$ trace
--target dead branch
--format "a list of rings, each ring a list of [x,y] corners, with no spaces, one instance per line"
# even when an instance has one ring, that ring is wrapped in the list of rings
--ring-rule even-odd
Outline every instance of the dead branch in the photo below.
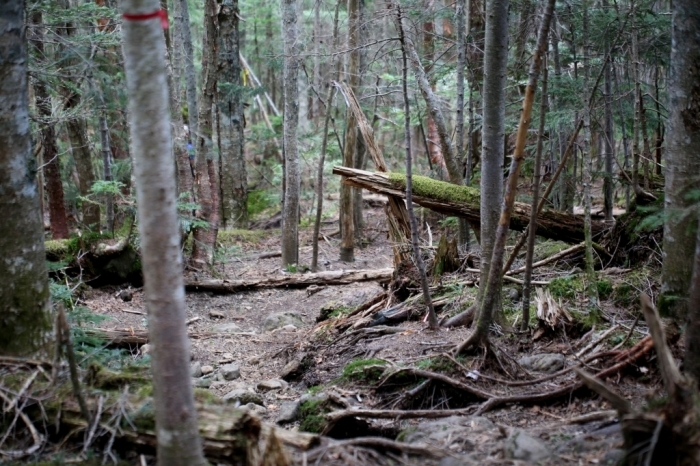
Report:
[[[597,393],[606,400],[617,410],[620,415],[624,415],[632,412],[632,408],[629,402],[622,397],[606,384],[597,378],[578,367],[573,369],[586,386]]]
[[[312,285],[342,285],[356,282],[369,281],[376,281],[385,282],[391,280],[393,269],[387,268],[385,269],[372,269],[350,270],[328,271],[316,273],[298,274],[291,274],[281,277],[238,280],[217,280],[213,279],[197,280],[186,280],[185,287],[187,291],[211,291],[219,293],[232,293],[249,290],[272,288],[300,288]]]

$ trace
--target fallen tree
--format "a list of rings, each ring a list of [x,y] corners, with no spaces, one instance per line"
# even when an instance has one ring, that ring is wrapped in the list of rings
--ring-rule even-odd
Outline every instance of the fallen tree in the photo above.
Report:
[[[241,280],[219,280],[215,279],[193,280],[186,280],[185,287],[187,291],[211,291],[219,293],[232,293],[248,290],[270,288],[302,288],[311,285],[342,285],[356,282],[373,281],[387,282],[392,279],[393,268],[379,269],[343,270],[301,274],[291,274],[284,276],[264,279],[256,278]]]
[[[413,176],[413,201],[417,204],[440,213],[464,218],[477,223],[480,219],[480,194],[478,189],[465,186],[458,186],[420,176]],[[405,198],[405,176],[397,173],[378,173],[339,166],[333,167],[333,173],[345,177],[343,182],[349,185],[365,189],[369,191],[390,196]],[[537,235],[570,243],[578,243],[584,240],[583,227],[583,218],[558,211],[544,209],[538,216],[538,224]],[[529,222],[531,206],[527,204],[516,202],[510,224],[510,229],[522,231],[526,228]],[[603,221],[592,221],[592,228],[594,236],[602,234],[606,227]]]

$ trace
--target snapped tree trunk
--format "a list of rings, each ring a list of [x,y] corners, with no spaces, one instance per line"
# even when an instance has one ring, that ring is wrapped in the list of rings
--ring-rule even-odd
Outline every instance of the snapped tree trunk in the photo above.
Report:
[[[27,39],[25,33],[25,2],[21,0],[7,0],[0,8],[0,78],[0,218],[4,219],[0,224],[0,252],[4,258],[0,262],[0,273],[3,278],[3,285],[0,289],[0,355],[51,357],[53,331],[44,247],[43,223],[40,214],[35,175],[36,167],[32,153],[29,114],[27,71]]]
[[[700,67],[700,4],[693,0],[674,0],[673,9],[672,44],[669,87],[669,109],[667,141],[667,150],[670,155],[666,160],[664,209],[665,213],[661,296],[659,300],[659,308],[662,314],[669,314],[681,319],[685,319],[688,303],[688,296],[695,244],[694,228],[698,225],[698,207],[692,207],[694,201],[688,198],[688,193],[697,189],[700,170],[700,81],[698,74]]]
[[[220,143],[220,154],[221,218],[224,227],[229,227],[246,229],[248,225],[247,194],[247,179],[244,148],[244,122],[242,94],[241,67],[239,56],[240,47],[239,14],[238,0],[228,0],[221,3],[218,12],[218,86],[217,103],[219,114],[218,132]]]
[[[152,364],[156,429],[158,433],[157,454],[159,465],[205,465],[198,428],[189,368],[189,342],[186,334],[184,291],[176,201],[175,170],[171,157],[172,145],[163,35],[157,14],[144,21],[143,16],[160,9],[159,0],[124,0],[125,21],[123,25],[125,70],[126,71],[132,150],[135,160],[135,172],[143,269],[145,278],[144,288],[149,318],[150,338],[153,343]],[[128,15],[136,15],[131,20]]]
[[[282,218],[282,266],[296,264],[298,260],[298,226],[300,183],[300,173],[297,134],[298,122],[298,101],[299,97],[298,88],[299,50],[296,0],[282,0],[281,4],[282,12],[282,22],[284,49],[284,69],[283,73],[284,91],[284,129],[283,142],[285,166],[285,183]],[[348,212],[352,222],[352,208]]]

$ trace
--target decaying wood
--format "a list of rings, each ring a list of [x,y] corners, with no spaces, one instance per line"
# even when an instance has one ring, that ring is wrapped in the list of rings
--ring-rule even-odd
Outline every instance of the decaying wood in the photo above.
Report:
[[[584,240],[583,229],[583,219],[579,217],[562,212],[544,209],[538,217],[538,227],[537,234],[543,237],[571,243],[579,243]],[[386,173],[378,173],[339,166],[333,167],[333,173],[345,177],[343,182],[352,186],[363,188],[373,192],[404,199],[405,194],[402,188],[394,185]],[[414,193],[413,201],[417,204],[443,214],[461,217],[477,223],[480,219],[480,207],[478,193],[473,196],[474,202],[456,202],[443,199],[437,199]],[[513,211],[510,221],[510,229],[522,231],[527,227],[530,217],[531,206],[524,203],[515,202]],[[592,221],[593,234],[598,235],[606,229],[603,221]],[[467,187],[461,187],[445,183],[452,189],[471,189]],[[432,181],[436,183],[444,183],[439,181]]]
[[[391,268],[379,269],[344,270],[302,274],[291,274],[281,277],[238,280],[218,280],[214,279],[194,280],[186,280],[185,287],[187,291],[212,291],[218,293],[232,293],[249,290],[271,288],[301,288],[311,285],[342,285],[356,282],[369,281],[376,281],[385,282],[391,279],[393,272]]]
[[[629,402],[618,394],[606,384],[587,372],[580,368],[576,367],[573,369],[582,380],[586,386],[600,395],[606,400],[621,414],[627,414],[633,411]]]

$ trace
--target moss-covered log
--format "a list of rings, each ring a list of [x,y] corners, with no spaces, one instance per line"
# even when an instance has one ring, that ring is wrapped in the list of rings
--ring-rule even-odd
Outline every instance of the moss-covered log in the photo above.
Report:
[[[413,201],[417,204],[443,214],[461,217],[471,221],[478,222],[480,218],[480,194],[478,189],[446,183],[421,176],[413,176]],[[400,197],[405,197],[405,175],[393,173],[377,173],[337,166],[333,168],[333,174],[345,176],[344,183],[376,193]],[[570,243],[577,243],[583,241],[583,218],[558,211],[544,209],[538,217],[537,235]],[[510,224],[510,229],[522,231],[528,226],[531,208],[528,204],[516,202]],[[604,222],[592,221],[592,227],[594,236],[603,232],[605,228]]]

